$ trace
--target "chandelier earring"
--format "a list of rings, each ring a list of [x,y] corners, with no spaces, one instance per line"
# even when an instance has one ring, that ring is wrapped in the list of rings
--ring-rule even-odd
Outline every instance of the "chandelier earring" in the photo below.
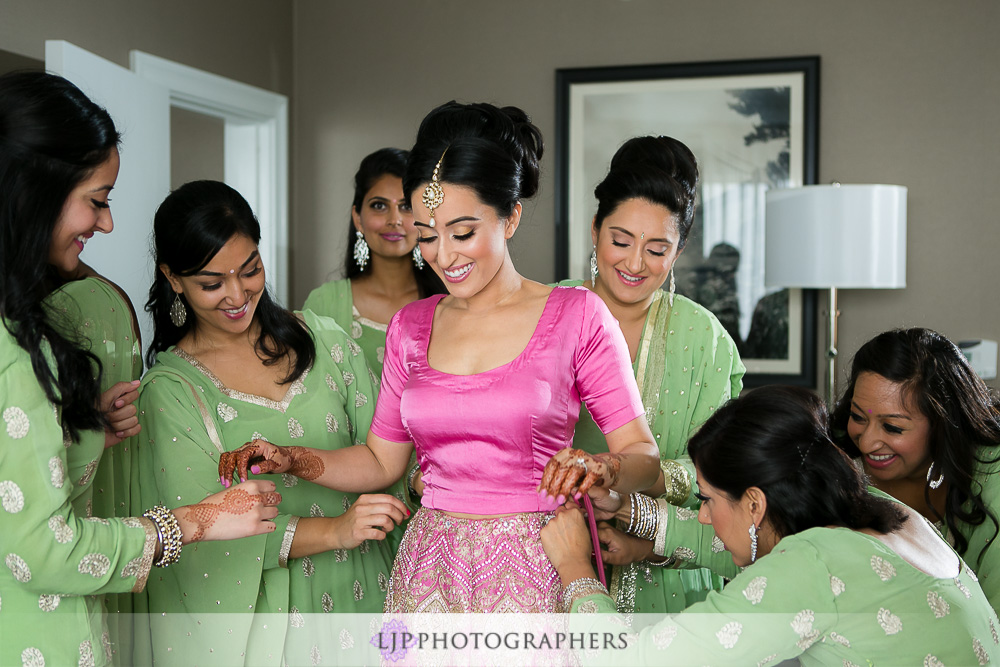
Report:
[[[173,301],[169,310],[169,316],[174,326],[180,328],[185,324],[187,317],[187,310],[181,298],[179,293],[177,293]]]
[[[751,545],[751,554],[750,559],[751,563],[755,562],[757,556],[758,542],[757,532],[757,528],[755,524],[751,523],[748,532],[750,537]]]
[[[676,284],[674,274],[674,270],[672,266],[671,268],[669,279],[668,304],[671,308],[673,306],[676,289]]]
[[[590,270],[592,287],[596,287],[596,278],[598,274],[597,258],[596,253],[596,246],[595,246],[590,257]]]
[[[412,252],[412,258],[415,265],[418,270],[422,270],[425,266],[425,262],[420,249],[419,242],[414,248]]]
[[[370,255],[370,250],[364,236],[360,231],[356,231],[356,240],[353,253],[354,259],[360,270],[364,270],[368,263]]]
[[[944,481],[944,475],[943,471],[937,479],[933,479],[933,473],[935,464],[936,463],[932,462],[928,470],[926,478],[929,487],[933,490],[940,488]]]

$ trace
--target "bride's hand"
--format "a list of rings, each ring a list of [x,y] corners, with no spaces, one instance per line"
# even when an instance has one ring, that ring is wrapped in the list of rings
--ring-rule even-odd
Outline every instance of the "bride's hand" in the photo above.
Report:
[[[609,488],[618,481],[621,463],[620,456],[613,454],[602,454],[594,456],[580,449],[565,448],[554,455],[546,465],[539,488],[540,493],[545,493],[554,498],[560,504],[570,497],[578,499],[594,486]]]
[[[264,440],[256,439],[233,451],[223,453],[220,457],[219,467],[220,483],[228,488],[235,472],[242,483],[247,480],[248,469],[252,474],[288,473],[310,482],[321,476],[325,470],[325,465],[314,449],[303,447],[285,447],[274,445]]]

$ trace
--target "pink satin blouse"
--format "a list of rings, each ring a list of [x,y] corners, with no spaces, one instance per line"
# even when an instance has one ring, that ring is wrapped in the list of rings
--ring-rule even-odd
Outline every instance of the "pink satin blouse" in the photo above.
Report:
[[[380,395],[371,427],[372,432],[387,441],[414,442],[425,486],[422,504],[433,509],[483,515],[549,510],[554,507],[540,500],[536,491],[545,465],[555,452],[571,445],[582,398],[604,434],[644,414],[625,340],[617,323],[601,299],[583,287],[555,287],[551,293],[531,339],[518,357],[503,366],[475,375],[453,375],[432,369],[426,361],[435,308],[443,294],[412,303],[398,312],[388,327]]]

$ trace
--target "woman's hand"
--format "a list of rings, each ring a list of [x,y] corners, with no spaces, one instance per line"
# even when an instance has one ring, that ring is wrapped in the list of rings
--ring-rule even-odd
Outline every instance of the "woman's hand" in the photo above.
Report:
[[[141,430],[138,420],[136,407],[134,403],[138,396],[139,380],[129,382],[118,382],[102,394],[100,400],[100,409],[105,415],[109,423],[109,427],[105,432],[105,448],[111,447],[134,435],[138,434]]]
[[[219,467],[220,483],[228,488],[235,472],[242,483],[247,480],[248,471],[254,474],[279,473],[289,473],[302,479],[311,481],[322,475],[325,470],[325,465],[314,449],[302,447],[283,447],[272,444],[264,440],[256,439],[235,450],[223,453],[220,457]]]
[[[599,521],[607,521],[616,518],[623,507],[628,510],[630,506],[630,497],[627,495],[624,497],[614,490],[596,486],[592,486],[587,494],[591,498],[595,519]]]
[[[657,558],[653,552],[654,545],[652,541],[637,538],[615,528],[609,524],[603,522],[598,525],[598,540],[604,546],[601,551],[604,563],[614,565],[623,565],[635,562],[640,562]]]
[[[399,525],[410,513],[404,504],[396,498],[387,494],[366,494],[360,496],[342,516],[338,517],[335,540],[341,549],[354,549],[366,540],[383,540],[387,532]]]
[[[539,532],[544,551],[565,584],[581,577],[594,577],[594,571],[591,564],[592,544],[584,513],[575,503],[569,502],[557,509],[554,516]]]
[[[567,448],[556,453],[547,463],[538,490],[552,497],[560,504],[570,497],[577,499],[590,490],[593,485],[609,489],[617,482],[621,466],[621,456],[614,454],[601,454],[593,456],[583,450]]]
[[[276,527],[273,520],[278,514],[277,506],[281,501],[281,496],[276,490],[274,482],[262,480],[252,480],[209,496],[198,504],[180,507],[173,510],[182,531],[182,543],[233,539],[273,532]]]

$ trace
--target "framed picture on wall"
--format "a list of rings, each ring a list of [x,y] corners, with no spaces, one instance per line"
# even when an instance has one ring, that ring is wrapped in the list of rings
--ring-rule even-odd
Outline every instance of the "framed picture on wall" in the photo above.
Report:
[[[592,247],[590,228],[597,205],[593,190],[606,174],[611,157],[626,139],[644,135],[669,135],[687,144],[698,158],[701,180],[695,220],[684,251],[675,264],[677,291],[713,311],[736,342],[748,370],[745,386],[778,383],[815,386],[816,291],[767,288],[764,284],[764,194],[767,189],[815,184],[817,172],[819,57],[776,59],[569,69],[557,69],[556,260],[557,278],[587,278]]]

